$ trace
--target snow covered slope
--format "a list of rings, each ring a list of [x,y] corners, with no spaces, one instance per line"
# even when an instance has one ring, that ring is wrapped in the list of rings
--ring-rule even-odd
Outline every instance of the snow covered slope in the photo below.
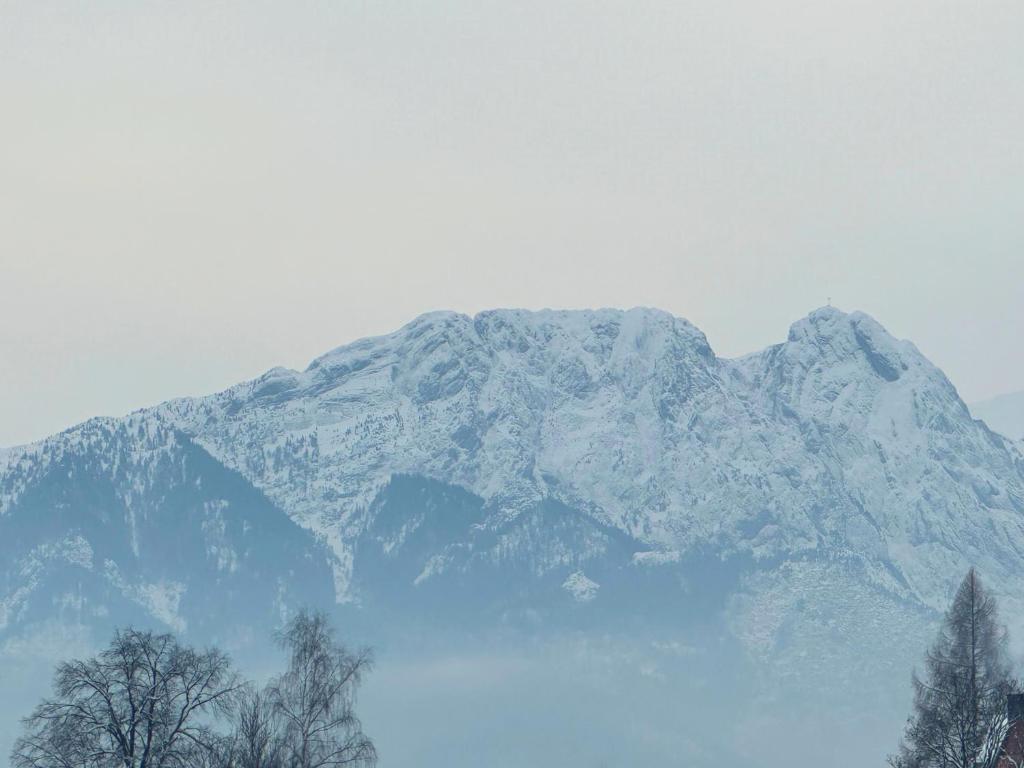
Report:
[[[322,602],[332,596],[330,554],[239,475],[223,467],[187,437],[155,417],[136,415],[122,419],[96,419],[40,443],[10,453],[0,483],[0,630],[44,626],[58,617],[61,624],[100,628],[102,637],[112,625],[151,623],[234,646],[248,634],[280,621],[292,606],[309,598]]]
[[[1024,540],[1024,480],[1020,455],[1011,444],[972,419],[949,381],[909,343],[895,340],[869,317],[826,308],[796,323],[785,343],[736,361],[717,359],[701,332],[685,321],[655,310],[572,312],[494,311],[471,317],[449,313],[426,315],[391,335],[345,346],[314,361],[304,373],[279,369],[213,397],[172,402],[152,412],[175,424],[228,466],[243,474],[297,521],[326,538],[339,558],[336,581],[340,600],[355,597],[351,583],[358,537],[372,525],[373,500],[396,475],[421,476],[467,490],[482,501],[481,517],[466,530],[467,540],[509,525],[548,499],[576,511],[583,522],[605,527],[632,539],[643,563],[701,551],[762,561],[822,554],[856,557],[885,589],[939,609],[947,596],[945,573],[976,563],[995,578],[1015,577]],[[444,551],[440,556],[423,579],[444,570]],[[539,552],[538,571],[557,561]]]
[[[950,382],[908,342],[896,340],[869,316],[823,307],[793,325],[785,342],[735,361],[716,357],[702,332],[686,321],[657,310],[491,311],[472,317],[451,313],[426,314],[389,336],[367,339],[330,351],[301,372],[279,369],[213,396],[173,401],[123,419],[93,423],[8,454],[0,478],[0,529],[11,530],[39,478],[49,471],[52,500],[31,502],[33,524],[50,533],[12,545],[23,559],[42,546],[64,552],[80,518],[81,475],[51,471],[72,454],[116,489],[88,512],[123,529],[120,562],[138,562],[139,509],[162,510],[156,484],[177,476],[180,461],[147,458],[169,449],[152,443],[158,433],[250,485],[253,493],[306,529],[306,539],[294,547],[327,545],[336,601],[385,606],[434,605],[485,593],[487,606],[515,601],[523,611],[552,600],[575,604],[574,611],[646,610],[637,593],[687,604],[678,579],[711,581],[744,620],[736,632],[758,647],[778,650],[784,619],[743,601],[752,589],[778,594],[780,573],[796,584],[821,568],[886,604],[942,609],[951,585],[971,563],[1011,594],[1024,594],[1024,461],[1013,444],[973,419]],[[210,552],[205,517],[196,511],[173,524],[189,527]],[[9,576],[1,605],[22,605],[25,587]],[[170,553],[147,584],[178,580]],[[146,524],[166,525],[154,511]],[[138,595],[138,585],[120,591]]]

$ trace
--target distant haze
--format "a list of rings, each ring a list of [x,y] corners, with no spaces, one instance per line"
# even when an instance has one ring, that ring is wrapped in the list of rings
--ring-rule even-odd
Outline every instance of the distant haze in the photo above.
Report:
[[[279,364],[302,369],[314,356],[357,337],[391,331],[425,310],[448,308],[471,313],[489,307],[657,306],[697,323],[719,355],[740,355],[781,339],[789,323],[826,302],[869,312],[897,336],[912,339],[972,401],[1023,388],[1024,222],[1024,3],[872,2],[432,2],[161,3],[0,2],[0,446],[36,439],[94,414],[115,414],[175,396],[215,391]]]
[[[977,418],[981,418],[993,429],[1013,439],[1024,439],[1024,392],[1018,392],[1001,395],[995,398],[971,405],[971,412]]]

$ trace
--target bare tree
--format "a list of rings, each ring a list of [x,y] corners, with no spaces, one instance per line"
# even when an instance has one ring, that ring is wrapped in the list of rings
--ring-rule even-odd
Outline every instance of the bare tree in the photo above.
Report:
[[[937,639],[926,657],[924,678],[914,675],[914,711],[909,719],[899,754],[890,758],[890,764],[902,768],[973,768],[989,734],[999,728],[1004,716],[1006,695],[1018,687],[1011,677],[1007,651],[1006,629],[999,622],[996,601],[983,587],[973,567],[965,577],[944,620]]]
[[[239,687],[227,656],[215,649],[201,652],[182,646],[170,635],[128,630],[117,633],[111,645],[92,660],[63,662],[56,670],[53,697],[45,700],[23,721],[24,733],[13,746],[12,765],[19,768],[194,768],[203,764],[218,740],[209,726],[211,717],[227,713],[231,696]]]
[[[336,768],[340,766],[373,766],[376,762],[376,752],[372,741],[364,734],[354,711],[355,695],[363,676],[372,666],[370,651],[351,652],[336,640],[332,629],[323,614],[302,612],[290,622],[279,636],[279,642],[289,654],[289,669],[268,687],[267,694],[281,723],[283,744],[282,763],[285,768]]]
[[[235,715],[235,729],[230,760],[224,762],[234,768],[281,768],[283,743],[280,731],[280,720],[266,692],[249,687],[240,698]]]

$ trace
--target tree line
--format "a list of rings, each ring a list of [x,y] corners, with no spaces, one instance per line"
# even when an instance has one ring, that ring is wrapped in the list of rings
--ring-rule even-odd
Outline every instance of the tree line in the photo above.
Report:
[[[43,700],[23,722],[23,733],[14,746],[10,760],[13,768],[373,768],[377,752],[355,713],[355,695],[373,660],[369,650],[351,651],[339,641],[324,614],[303,611],[286,624],[276,638],[287,657],[287,670],[262,687],[243,681],[225,653],[215,649],[197,650],[183,645],[172,635],[128,629],[117,632],[109,646],[92,659],[65,661],[56,669],[52,696]],[[922,674],[913,674],[914,702],[898,751],[888,758],[891,768],[1024,768],[1024,728],[1015,728],[1006,707],[1010,696],[1022,692],[1022,685],[1012,674],[1006,629],[1000,621],[996,601],[972,568],[964,578],[925,658]],[[1016,717],[1024,716],[1023,698]]]
[[[42,701],[23,722],[23,733],[12,748],[11,763],[14,768],[335,768],[370,768],[377,762],[373,741],[364,734],[355,712],[355,695],[365,674],[372,668],[372,657],[368,650],[352,652],[339,641],[324,614],[303,611],[288,622],[276,638],[288,658],[286,671],[262,687],[243,681],[225,654],[217,649],[197,650],[183,645],[172,635],[127,629],[117,632],[109,646],[92,659],[63,662],[56,670],[52,696]]]

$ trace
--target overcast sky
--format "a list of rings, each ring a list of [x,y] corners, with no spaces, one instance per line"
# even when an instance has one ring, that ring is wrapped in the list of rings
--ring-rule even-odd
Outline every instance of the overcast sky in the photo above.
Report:
[[[969,401],[1024,387],[1024,3],[909,1],[521,2],[185,2],[0,2],[0,446],[35,439],[95,414],[118,414],[174,396],[212,392],[280,364],[300,368],[325,350],[359,337],[393,330],[419,313],[440,308],[658,306],[697,323],[720,355],[738,355],[784,339],[789,323],[830,299],[842,309],[864,309],[942,366]]]

